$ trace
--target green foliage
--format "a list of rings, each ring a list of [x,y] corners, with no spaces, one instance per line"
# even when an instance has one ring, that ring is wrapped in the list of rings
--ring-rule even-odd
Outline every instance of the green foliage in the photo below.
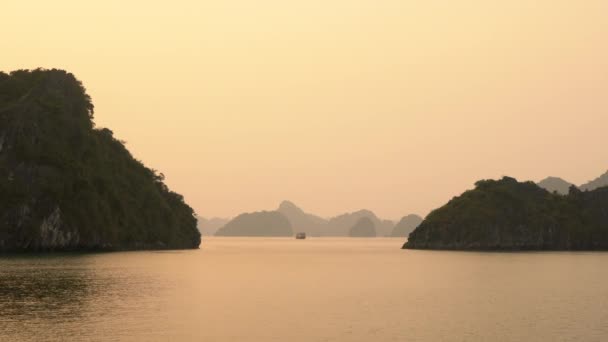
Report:
[[[0,73],[0,142],[4,149],[0,155],[0,219],[0,240],[18,242],[29,238],[35,246],[37,230],[43,220],[55,207],[60,209],[65,229],[76,232],[82,241],[78,247],[122,249],[145,248],[196,248],[200,242],[194,212],[184,201],[182,196],[170,191],[163,182],[164,177],[135,159],[109,129],[95,129],[93,122],[93,106],[81,83],[72,75],[60,70],[20,70],[8,74]],[[29,216],[16,214],[25,207],[29,209]],[[19,216],[23,222],[16,221]]]
[[[430,213],[418,228],[410,234],[406,247],[413,248],[479,249],[608,249],[608,214],[604,208],[608,208],[608,188],[600,189],[589,192],[582,192],[575,188],[571,188],[569,194],[564,196],[548,192],[532,182],[521,183],[510,177],[505,177],[500,180],[483,180],[476,183],[476,187],[451,200],[444,206]]]

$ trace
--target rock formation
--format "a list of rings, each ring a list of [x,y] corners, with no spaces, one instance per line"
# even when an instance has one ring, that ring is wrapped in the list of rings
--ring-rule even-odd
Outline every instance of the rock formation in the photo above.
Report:
[[[93,122],[93,105],[83,86],[73,75],[61,70],[20,70],[8,74],[0,73],[0,251],[99,250],[198,248],[201,241],[193,211],[183,200],[182,196],[169,190],[163,182],[163,176],[148,168],[132,157],[123,144],[115,138],[109,129],[96,129]]]
[[[376,237],[376,231],[375,226],[372,220],[368,217],[362,217],[356,222],[354,226],[352,226],[349,232],[349,237]]]
[[[580,190],[587,191],[594,190],[598,188],[608,186],[608,171],[595,179],[579,186]]]
[[[217,231],[220,228],[230,221],[229,219],[215,217],[208,219],[204,217],[199,216],[197,226],[202,236],[214,236]]]
[[[560,178],[556,177],[548,177],[538,182],[538,186],[545,189],[551,193],[555,192],[564,195],[568,194],[570,187],[574,185]]]
[[[405,216],[395,225],[391,234],[391,237],[406,237],[424,220],[420,216],[413,214]]]
[[[381,220],[372,212],[368,210],[360,210],[352,213],[347,213],[331,218],[328,222],[324,236],[350,236],[350,230],[361,218],[365,217],[371,220],[376,230],[378,236],[389,236],[394,225],[393,221]]]
[[[572,186],[568,195],[563,196],[551,193],[531,182],[519,182],[512,178],[506,177],[500,180],[486,180],[477,182],[476,187],[451,200],[444,206],[431,212],[427,217],[409,236],[403,248],[420,249],[504,250],[608,250],[608,187],[600,188],[595,190],[583,192]]]
[[[288,219],[282,214],[276,211],[260,211],[262,212],[246,213],[239,215],[217,231],[215,236],[240,236],[281,237],[294,236],[292,227]]]
[[[322,236],[324,233],[327,226],[327,220],[317,216],[305,212],[290,201],[283,201],[280,205],[277,211],[283,214],[290,222],[294,231],[297,232],[303,232],[307,234],[307,236]]]

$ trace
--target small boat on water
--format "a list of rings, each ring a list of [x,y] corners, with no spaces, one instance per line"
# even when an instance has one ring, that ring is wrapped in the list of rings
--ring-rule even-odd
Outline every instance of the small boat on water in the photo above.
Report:
[[[302,232],[298,233],[297,233],[295,237],[297,239],[306,239],[306,233]]]

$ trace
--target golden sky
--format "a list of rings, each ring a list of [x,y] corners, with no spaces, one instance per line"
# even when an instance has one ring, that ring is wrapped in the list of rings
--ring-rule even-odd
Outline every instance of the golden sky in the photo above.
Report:
[[[481,0],[214,0],[132,1],[22,0],[4,1],[0,7],[0,71],[39,67],[67,69],[84,82],[96,106],[96,125],[111,128],[139,160],[165,174],[170,187],[181,194],[203,216],[232,216],[241,212],[275,208],[285,198],[309,210],[324,216],[366,208],[393,220],[412,212],[424,215],[482,179],[510,175],[522,180],[539,180],[552,174],[580,184],[608,170],[608,0],[517,0],[503,1]]]

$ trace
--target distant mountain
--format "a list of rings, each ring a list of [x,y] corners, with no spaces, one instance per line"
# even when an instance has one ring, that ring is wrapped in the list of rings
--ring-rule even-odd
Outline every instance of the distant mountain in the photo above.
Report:
[[[379,224],[376,225],[377,236],[380,237],[386,237],[390,236],[395,226],[395,222],[391,220],[381,220]]]
[[[318,216],[311,214],[305,212],[290,201],[283,201],[280,205],[277,211],[284,215],[290,222],[294,232],[304,232],[309,236],[322,236],[327,225],[327,220]]]
[[[393,221],[385,220],[381,220],[372,212],[368,210],[361,210],[351,213],[346,213],[332,218],[328,221],[324,236],[350,236],[350,230],[361,218],[366,217],[370,219],[376,230],[376,235],[381,236],[389,236],[394,225]]]
[[[559,194],[564,195],[568,194],[570,187],[574,185],[574,184],[568,182],[560,178],[556,177],[547,177],[536,184],[539,186],[552,193],[556,192]]]
[[[293,233],[303,232],[310,236],[343,236],[345,237],[350,236],[350,230],[360,219],[365,217],[370,219],[373,224],[375,232],[374,236],[391,236],[395,223],[390,220],[383,220],[379,218],[372,212],[368,210],[361,210],[351,213],[347,213],[334,217],[329,220],[313,214],[307,213],[292,202],[283,200],[276,211],[261,213],[278,213],[285,217],[290,224],[291,229]],[[221,229],[219,229],[216,235],[226,234]],[[244,231],[240,231],[237,235],[246,236]],[[243,214],[246,215],[261,214],[259,213]]]
[[[368,217],[362,217],[352,226],[349,232],[349,237],[376,237],[376,231],[375,226],[372,220]]]
[[[603,174],[599,177],[580,186],[579,188],[583,191],[589,191],[594,190],[601,187],[608,186],[608,170],[607,172]]]
[[[409,235],[423,220],[420,216],[413,214],[403,217],[395,226],[391,234],[391,237],[408,237]]]
[[[198,216],[198,224],[197,226],[202,236],[213,236],[217,231],[220,228],[230,221],[230,219],[213,217],[209,219]]]
[[[261,211],[263,212],[245,213],[238,216],[229,222],[217,231],[215,235],[218,236],[265,236],[269,237],[273,236],[280,237],[293,236],[293,231],[292,226],[288,219],[282,214],[276,211]]]

